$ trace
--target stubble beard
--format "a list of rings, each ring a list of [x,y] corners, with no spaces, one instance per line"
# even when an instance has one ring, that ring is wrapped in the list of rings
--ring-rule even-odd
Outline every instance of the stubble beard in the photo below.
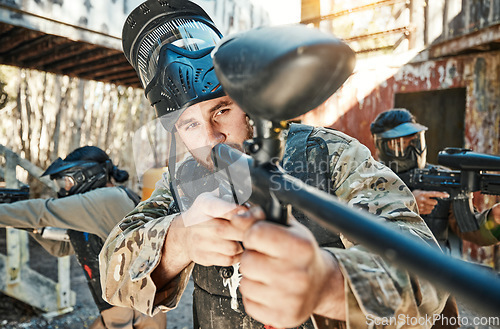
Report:
[[[192,154],[196,161],[209,170],[213,172],[215,168],[214,167],[213,162],[211,156],[211,147],[209,151],[208,149],[208,154],[205,159],[206,160],[201,159],[200,157],[193,153]],[[250,123],[250,120],[248,116],[246,118],[245,130],[246,128],[246,136],[245,140],[252,139],[253,137],[253,127]],[[244,151],[243,144],[227,143],[223,143],[239,151],[244,153]]]

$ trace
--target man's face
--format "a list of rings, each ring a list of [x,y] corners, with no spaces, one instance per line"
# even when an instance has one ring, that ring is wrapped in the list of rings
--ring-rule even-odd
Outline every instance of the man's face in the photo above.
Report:
[[[424,131],[421,131],[417,133],[405,136],[384,140],[380,139],[377,141],[376,137],[374,137],[379,159],[387,163],[398,164],[406,170],[417,167],[421,169],[425,167],[427,150],[426,145]],[[414,165],[410,168],[408,168],[408,161],[414,161]],[[400,171],[396,170],[394,171],[398,172]]]
[[[175,126],[178,133],[182,141],[193,156],[196,159],[202,164],[211,169],[212,165],[210,154],[212,147],[219,143],[224,143],[243,151],[243,142],[252,137],[252,129],[248,122],[246,115],[228,96],[218,98],[198,103],[187,108],[178,120]]]
[[[64,175],[54,180],[57,185],[62,189],[66,191],[70,191],[71,189],[75,184],[74,178],[66,175]]]
[[[412,134],[412,135],[405,136],[392,139],[387,142],[387,146],[389,150],[390,150],[394,153],[395,157],[401,157],[405,156],[409,149],[409,146],[414,146],[417,142],[418,141],[420,136],[416,134]]]

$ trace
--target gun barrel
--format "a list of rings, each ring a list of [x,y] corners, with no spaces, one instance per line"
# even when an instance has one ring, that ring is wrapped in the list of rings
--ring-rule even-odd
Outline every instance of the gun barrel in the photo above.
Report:
[[[500,306],[500,279],[491,273],[472,264],[453,258],[401,231],[394,229],[378,218],[364,211],[350,208],[331,197],[331,195],[316,189],[289,175],[283,175],[279,181],[282,185],[282,189],[276,193],[279,199],[296,207],[304,212],[307,216],[333,232],[339,232],[365,246],[371,251],[380,255],[399,267],[410,271],[456,295],[462,297],[473,305],[481,305],[485,313],[490,315],[497,314]],[[279,180],[275,178],[275,183]]]
[[[448,192],[454,189],[460,189],[462,185],[460,171],[443,171],[432,169],[422,169],[416,168],[400,174],[400,176],[410,189],[417,189],[439,191],[444,191]]]
[[[22,186],[22,187],[18,189],[4,188],[0,188],[0,203],[12,203],[18,201],[25,200],[29,199],[29,187],[27,186]]]
[[[485,194],[494,195],[500,195],[500,175],[490,174],[482,174],[480,177],[480,187],[481,193]]]
[[[397,265],[410,271],[434,283],[455,294],[463,297],[475,305],[480,305],[485,312],[497,315],[500,308],[500,279],[492,274],[472,264],[447,256],[438,250],[409,235],[393,228],[376,216],[358,209],[351,208],[337,200],[329,194],[306,184],[300,180],[286,174],[261,166],[255,166],[252,158],[224,144],[217,144],[214,151],[219,160],[227,164],[231,163],[232,159],[244,157],[250,165],[250,173],[252,185],[257,185],[272,181],[273,192],[279,200],[287,204],[291,204],[304,212],[307,216],[332,232],[341,232]]]
[[[475,171],[500,171],[500,156],[486,154],[474,152],[466,149],[454,148],[447,148],[438,153],[438,163],[445,166],[455,169]]]

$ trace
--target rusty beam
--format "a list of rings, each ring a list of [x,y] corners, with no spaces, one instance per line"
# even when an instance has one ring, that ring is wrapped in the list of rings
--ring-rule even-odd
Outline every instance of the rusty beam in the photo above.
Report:
[[[112,66],[123,63],[128,63],[123,53],[120,52],[115,55],[109,56],[108,58],[97,61],[91,62],[84,65],[77,63],[77,65],[67,69],[74,73],[79,74],[85,72],[89,72],[89,70],[98,70],[103,68]]]
[[[401,33],[407,36],[411,33],[411,28],[407,27],[402,27],[400,28],[392,29],[368,34],[356,36],[343,39],[347,42],[351,42],[360,40],[364,39],[368,39],[389,34]]]
[[[97,77],[101,76],[103,77],[114,74],[126,72],[131,73],[132,71],[135,75],[136,73],[132,66],[127,62],[120,65],[118,65],[110,66],[105,69],[94,70],[93,66],[92,68],[91,66],[92,71],[87,71],[86,74],[89,75],[93,75]]]
[[[500,24],[491,26],[472,33],[433,45],[429,49],[429,54],[430,58],[436,58],[454,55],[472,50],[477,50],[486,45],[500,42]]]
[[[137,76],[135,71],[127,71],[125,72],[117,73],[106,75],[98,75],[90,77],[91,79],[100,80],[118,80],[126,78],[129,78]]]
[[[308,20],[312,18],[315,18],[321,15],[321,7],[320,0],[301,0],[301,20],[304,21]],[[319,21],[314,22],[314,27],[319,27]]]
[[[407,5],[409,4],[409,0],[383,0],[362,6],[356,7],[330,14],[303,20],[299,23],[303,24],[318,23],[321,21],[334,19],[334,18],[348,15],[355,12],[363,11],[372,9],[385,6],[393,5],[399,3],[404,3]]]
[[[43,71],[45,65],[69,58],[73,56],[77,55],[94,47],[94,46],[89,44],[76,42],[66,47],[61,47],[58,49],[54,49],[52,56],[48,56],[36,59],[30,62],[25,63],[32,67],[36,67]]]
[[[13,50],[20,45],[26,43],[43,36],[43,33],[30,30],[24,31],[17,29],[5,36],[2,37],[2,48],[0,49],[0,53],[6,53]]]
[[[3,33],[7,33],[13,30],[14,28],[15,27],[9,24],[1,23],[0,24],[0,35],[5,34]]]
[[[89,63],[98,60],[105,58],[117,52],[109,49],[98,48],[91,44],[90,48],[86,47],[85,51],[79,53],[72,57],[45,65],[45,69],[50,70],[55,70],[62,71],[71,67],[81,64]]]
[[[390,51],[394,50],[394,46],[392,45],[388,46],[384,46],[380,47],[369,48],[358,50],[357,49],[356,54],[360,54],[372,52],[385,51]]]
[[[50,35],[44,35],[44,36],[24,45],[17,48],[9,52],[9,57],[13,61],[17,61],[21,62],[35,57],[37,58],[43,56],[48,53],[51,52],[54,47],[64,44],[70,43],[71,41],[66,39],[60,38],[55,37]]]

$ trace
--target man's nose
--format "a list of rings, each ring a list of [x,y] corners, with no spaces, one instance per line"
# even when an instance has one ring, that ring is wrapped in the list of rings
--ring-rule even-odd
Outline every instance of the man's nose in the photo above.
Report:
[[[213,146],[217,144],[225,142],[227,136],[226,135],[222,130],[217,127],[213,127],[208,128],[207,131],[208,138],[210,142],[211,145]]]

